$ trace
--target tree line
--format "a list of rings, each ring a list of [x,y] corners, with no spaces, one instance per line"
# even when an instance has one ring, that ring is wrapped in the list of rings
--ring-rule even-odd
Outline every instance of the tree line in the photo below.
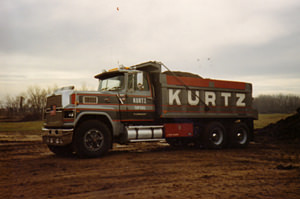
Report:
[[[22,118],[22,120],[38,120],[42,119],[43,111],[46,104],[46,97],[59,87],[55,86],[45,89],[38,86],[32,86],[27,89],[27,91],[18,95],[14,97],[8,96],[4,99],[0,99],[0,116],[8,118]],[[276,95],[260,95],[254,99],[253,104],[254,108],[258,110],[259,113],[292,113],[296,111],[296,109],[300,108],[300,96],[294,95],[287,95],[280,94]],[[83,86],[82,90],[86,90]]]
[[[3,99],[0,99],[0,118],[26,121],[33,120],[41,120],[43,117],[44,108],[46,107],[46,102],[47,96],[51,94],[58,89],[58,85],[54,85],[54,86],[46,88],[42,88],[38,86],[31,86],[24,92],[16,96],[7,96]],[[92,90],[84,82],[79,89],[85,91]]]
[[[299,107],[300,109],[300,96],[294,95],[288,95],[278,94],[276,95],[259,95],[258,97],[254,98],[253,104],[254,108],[258,110],[259,113],[291,113],[295,112]]]
[[[46,101],[47,95],[52,93],[52,92],[58,88],[57,86],[50,87],[46,89],[38,86],[30,86],[27,90],[27,91],[13,97],[8,95],[5,99],[0,100],[0,114],[3,119],[3,117],[10,118],[21,118],[21,120],[38,120],[42,119],[43,110],[46,105]]]

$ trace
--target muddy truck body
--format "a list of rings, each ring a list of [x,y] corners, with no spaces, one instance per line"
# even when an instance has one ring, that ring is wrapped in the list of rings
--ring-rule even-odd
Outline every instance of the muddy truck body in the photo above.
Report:
[[[159,62],[147,62],[126,68],[122,67],[103,72],[95,76],[99,81],[98,91],[74,91],[73,87],[61,88],[48,97],[44,115],[43,142],[47,144],[50,150],[59,155],[74,153],[86,157],[94,157],[102,155],[112,148],[114,142],[122,144],[138,141],[154,141],[164,139],[172,146],[192,145],[209,148],[238,147],[246,147],[253,136],[253,120],[257,119],[257,111],[252,108],[252,85],[248,83],[208,79],[204,79],[197,75],[189,73],[168,71],[161,72],[163,64]]]

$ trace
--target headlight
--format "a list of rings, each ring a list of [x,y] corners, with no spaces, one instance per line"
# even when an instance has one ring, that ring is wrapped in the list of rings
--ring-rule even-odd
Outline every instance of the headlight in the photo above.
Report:
[[[72,111],[68,111],[64,112],[64,118],[74,118],[74,112]]]

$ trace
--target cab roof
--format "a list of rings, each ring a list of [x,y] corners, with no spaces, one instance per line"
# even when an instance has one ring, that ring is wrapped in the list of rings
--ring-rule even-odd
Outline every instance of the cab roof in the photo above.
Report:
[[[161,72],[161,65],[163,65],[159,62],[153,61],[148,61],[150,62],[146,62],[128,67],[123,67],[125,66],[118,68],[114,68],[107,71],[105,71],[95,76],[95,78],[102,79],[125,73],[131,71],[139,71],[156,72]]]

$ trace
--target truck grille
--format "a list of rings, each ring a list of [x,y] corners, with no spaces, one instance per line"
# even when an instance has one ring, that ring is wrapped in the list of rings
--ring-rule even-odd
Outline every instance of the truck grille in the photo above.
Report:
[[[49,96],[47,99],[46,107],[47,109],[54,105],[57,107],[62,107],[62,96],[60,95],[51,95],[53,96]]]
[[[45,118],[44,116],[45,122],[47,127],[59,127],[63,125],[63,117],[62,100],[62,96],[60,95],[53,95],[49,97],[48,96],[47,100],[45,112]]]

